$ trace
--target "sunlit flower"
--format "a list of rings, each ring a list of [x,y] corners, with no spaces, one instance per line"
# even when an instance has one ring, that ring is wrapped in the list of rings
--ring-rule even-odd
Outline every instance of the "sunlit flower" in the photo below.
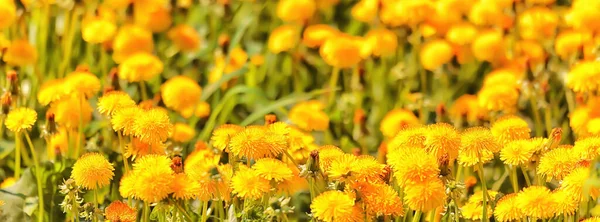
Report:
[[[516,107],[519,95],[519,91],[513,87],[508,85],[496,85],[498,86],[485,87],[480,90],[477,95],[479,106],[491,111],[503,111],[508,113],[512,113]]]
[[[26,39],[19,39],[11,42],[9,46],[5,50],[2,57],[3,61],[12,66],[24,66],[28,65],[33,64],[37,61],[38,57],[38,53],[35,47],[30,44]],[[1,9],[5,6],[0,6]]]
[[[413,112],[405,109],[395,109],[388,112],[381,121],[380,125],[380,129],[384,136],[390,138],[394,136],[403,128],[407,126],[416,125],[420,123],[419,119],[415,116]]]
[[[496,220],[502,222],[510,221],[514,221],[519,219],[523,217],[523,214],[520,208],[518,208],[516,204],[517,194],[508,194],[500,199],[497,203],[493,213],[495,217]]]
[[[509,164],[513,166],[523,165],[527,163],[531,160],[533,154],[536,150],[535,144],[531,140],[520,139],[514,140],[509,142],[503,146],[500,152],[500,158],[505,164]]]
[[[319,164],[319,168],[324,172],[328,172],[331,166],[331,164],[334,160],[343,155],[344,155],[344,152],[339,148],[335,146],[331,145],[327,145],[319,147],[318,152]]]
[[[517,195],[515,202],[517,208],[521,209],[524,216],[532,217],[539,219],[545,219],[553,216],[554,212],[548,208],[553,206],[553,202],[550,190],[548,188],[541,186],[532,186],[524,188],[521,192],[520,191]]]
[[[425,43],[422,47],[419,54],[421,63],[424,68],[428,70],[434,70],[447,63],[452,59],[454,55],[453,50],[450,44],[444,40],[439,39],[437,40],[433,40]]]
[[[1,0],[0,3],[0,29],[4,29],[10,26],[14,21],[17,17],[17,14],[15,2],[11,0]]]
[[[118,222],[135,222],[137,218],[137,211],[134,209],[128,206],[127,204],[117,200],[118,201],[114,201],[109,205],[105,208],[105,216],[107,220]]]
[[[86,101],[82,101],[82,99],[74,96],[69,96],[53,103],[52,102],[51,109],[55,115],[55,119],[59,126],[64,127],[68,129],[75,129],[79,127],[80,122],[84,126],[91,121],[92,115],[93,110],[90,104]]]
[[[197,150],[189,154],[185,161],[184,168],[184,172],[189,176],[196,179],[201,179],[208,178],[211,174],[208,172],[217,166],[219,161],[219,156],[215,154],[212,150],[208,149],[203,150]]]
[[[252,169],[253,169],[257,172],[259,176],[267,180],[272,180],[276,182],[281,182],[285,180],[289,180],[293,178],[292,170],[284,163],[279,160],[270,158],[263,158],[265,159],[260,159],[256,161],[254,165],[252,165]]]
[[[576,155],[571,148],[556,148],[545,153],[540,159],[538,167],[536,172],[541,175],[547,176],[547,180],[555,179],[560,180],[565,176],[569,174],[575,167],[579,159]]]
[[[135,4],[134,16],[135,24],[143,27],[155,33],[164,32],[170,27],[172,23],[171,8],[166,6],[166,1],[160,0],[155,2],[149,1],[143,1],[143,3]]]
[[[472,47],[473,54],[478,60],[483,61],[494,62],[503,56],[504,56],[504,41],[502,33],[497,31],[484,31],[479,33],[472,43]]]
[[[577,210],[579,209],[580,197],[577,193],[571,193],[571,191],[559,188],[552,192],[552,197],[554,201],[555,214],[556,216],[565,215],[574,215]]]
[[[172,183],[173,197],[176,199],[180,199],[187,200],[192,199],[197,196],[201,189],[203,189],[198,182],[190,177],[184,173],[176,173]]]
[[[269,128],[264,126],[250,126],[232,136],[231,138],[229,147],[233,154],[242,157],[242,156],[253,159],[257,159],[265,157],[274,157],[284,152],[287,148],[287,137],[275,132]]]
[[[367,183],[360,183],[358,190],[361,196],[361,201],[365,203],[366,212],[373,216],[377,216],[390,215],[399,216],[404,214],[402,206],[402,201],[400,197],[394,188],[389,185],[385,184]]]
[[[38,92],[38,94],[37,99],[40,104],[45,106],[51,103],[59,100],[67,95],[65,90],[64,87],[64,80],[62,79],[53,79],[55,80],[50,80],[43,83]]]
[[[101,85],[100,81],[97,76],[89,72],[85,71],[76,71],[69,74],[65,79],[64,85],[65,89],[68,94],[75,94],[85,96],[85,98],[89,98],[96,94],[100,89]]]
[[[209,103],[202,101],[197,104],[197,106],[191,106],[178,112],[185,118],[189,118],[193,115],[199,118],[205,118],[209,116],[211,112],[211,108]]]
[[[298,28],[292,25],[284,25],[276,28],[271,32],[268,41],[268,48],[271,52],[276,54],[281,52],[288,51],[296,47],[298,40],[299,36],[299,32]]]
[[[459,163],[465,166],[471,166],[475,165],[479,163],[484,163],[494,158],[494,154],[500,150],[500,146],[494,137],[489,129],[481,127],[474,127],[466,130],[462,133],[461,140],[461,145],[459,151],[458,159]]]
[[[482,214],[483,210],[483,192],[479,191],[470,196],[467,203],[461,207],[461,212],[462,216],[466,219],[473,220],[481,220],[483,216]],[[487,218],[492,217],[493,213],[492,207],[488,203],[487,208]],[[486,194],[493,198],[498,194],[498,193],[491,190]]]
[[[77,160],[73,166],[71,177],[75,180],[76,184],[86,189],[91,190],[101,188],[109,184],[112,179],[114,175],[114,170],[115,170],[113,166],[106,157],[99,153],[87,153],[82,156]]]
[[[546,38],[550,37],[555,35],[555,31],[557,24],[558,26],[559,19],[555,12],[549,8],[541,6],[531,8],[519,14],[518,21],[519,33],[521,38],[525,39],[534,40]]]
[[[192,26],[184,24],[180,24],[169,30],[167,34],[170,40],[174,42],[174,43],[181,51],[188,52],[192,52],[197,50],[200,46],[201,41],[200,37],[198,33]]]
[[[261,197],[270,190],[269,180],[265,179],[259,175],[257,171],[246,167],[241,166],[240,168],[233,177],[231,182],[231,186],[233,189],[233,193],[237,194],[240,197],[250,199],[257,199]]]
[[[339,30],[336,29],[328,25],[322,24],[318,24],[316,25],[311,25],[306,28],[303,33],[303,43],[307,46],[313,48],[319,47],[329,38],[334,37],[339,34]]]
[[[345,34],[340,34],[334,37],[329,38],[323,43],[320,49],[320,54],[327,64],[334,67],[339,68],[350,68],[354,66],[360,62],[362,58],[361,55],[361,47],[354,38]]]
[[[163,155],[146,155],[137,160],[133,165],[133,171],[134,183],[132,193],[133,191],[133,197],[140,199],[146,202],[157,202],[167,197],[174,190],[172,188],[175,177],[174,173],[171,167],[171,160]]]
[[[289,22],[294,22],[303,23],[307,21],[315,13],[316,9],[316,5],[315,0],[282,0],[278,2],[276,12],[277,16],[284,21]]]
[[[591,33],[583,31],[567,30],[559,33],[555,41],[554,45],[554,49],[557,55],[566,60],[568,57],[573,55],[583,48],[584,44],[591,41],[592,37]]]
[[[132,82],[147,81],[151,79],[162,72],[164,68],[162,61],[156,56],[146,52],[140,52],[131,54],[119,65],[119,70],[118,74],[120,78]]]
[[[573,66],[568,74],[567,73],[566,85],[574,91],[577,92],[593,92],[597,91],[600,87],[600,61],[582,61]]]
[[[570,10],[565,16],[566,23],[572,26],[577,29],[587,30],[592,31],[596,31],[600,30],[600,24],[597,22],[600,17],[600,13],[596,9],[600,7],[600,1],[593,0],[591,1],[574,1],[571,6]]]
[[[437,159],[439,163],[446,163],[444,162],[452,163],[458,156],[459,151],[458,151],[461,144],[461,137],[454,127],[448,124],[444,123],[439,123],[428,126],[425,134],[426,138],[424,142],[425,148],[427,152],[433,154]]]
[[[479,105],[477,95],[464,94],[454,101],[454,105],[450,108],[449,113],[452,117],[457,119],[461,118],[465,118],[469,122],[475,122],[481,119],[485,119],[487,115],[487,111]]]
[[[186,124],[180,123],[176,123],[173,128],[173,130],[172,137],[173,141],[185,143],[185,142],[189,142],[195,135],[195,129],[191,127]]]
[[[412,184],[405,187],[404,194],[404,200],[406,204],[410,209],[415,210],[423,211],[423,212],[432,210],[443,205],[446,199],[445,187],[442,181],[438,178],[432,178],[432,179],[425,181],[421,183]]]
[[[416,147],[406,147],[394,152],[389,152],[387,156],[387,163],[391,165],[394,170],[394,175],[401,186],[406,184],[421,183],[435,178],[439,175],[440,171],[436,157],[430,154],[426,153],[424,149]]]
[[[114,53],[113,54],[113,60],[118,63],[123,61],[130,56],[137,53],[143,52],[147,53],[151,53],[154,48],[154,44],[151,32],[139,26],[130,25],[126,25],[121,27],[114,39],[113,46]]]
[[[381,29],[374,29],[369,31],[365,36],[367,43],[371,45],[372,49],[372,54],[375,56],[380,56],[384,57],[394,55],[398,46],[398,39],[397,35],[393,32],[387,29],[379,28]]]
[[[332,160],[329,167],[327,171],[327,175],[334,180],[338,180],[343,181],[351,176],[352,176],[352,172],[356,169],[357,165],[357,157],[353,155],[349,154],[343,154],[338,156]]]
[[[82,38],[89,43],[102,43],[111,40],[114,36],[118,27],[111,21],[107,19],[100,17],[93,17],[91,18],[84,19],[81,25]]]
[[[133,140],[125,147],[125,154],[124,154],[127,158],[132,157],[132,159],[136,159],[138,157],[150,154],[164,154],[165,152],[165,145],[161,143],[154,143],[148,144],[150,143],[143,142],[138,138],[133,136]]]
[[[123,135],[127,136],[134,134],[134,123],[136,119],[144,110],[137,106],[132,106],[130,107],[126,107],[118,110],[114,112],[111,121],[112,126],[115,131],[122,131]]]
[[[167,107],[177,111],[180,111],[192,108],[199,102],[202,90],[198,83],[193,79],[187,76],[180,75],[171,78],[161,85],[161,94],[163,101]]]
[[[124,175],[121,179],[121,180],[119,184],[119,192],[121,196],[126,197],[132,197],[134,196],[134,192],[136,180],[135,176],[133,172],[129,172],[129,173]]]
[[[359,21],[369,23],[374,22],[377,17],[378,6],[379,0],[362,0],[354,4],[354,5],[351,10],[351,14],[353,18]]]
[[[6,127],[13,132],[17,133],[22,131],[31,129],[33,125],[37,119],[37,113],[33,110],[29,108],[25,108],[21,107],[10,111],[6,117],[5,122]]]
[[[581,158],[585,159],[586,160],[592,160],[596,158],[600,153],[600,137],[590,137],[586,138],[580,139],[576,141],[575,142],[573,149],[576,154]]]
[[[170,122],[169,116],[165,111],[158,109],[154,108],[138,114],[134,121],[133,128],[133,134],[137,137],[143,142],[152,144],[166,141],[169,136],[172,132],[173,126]]]
[[[426,128],[421,126],[409,126],[402,129],[389,141],[388,146],[388,150],[390,153],[404,149],[406,147],[416,147],[423,148],[425,147],[424,142],[426,138],[425,136]]]
[[[498,142],[503,143],[507,143],[514,140],[523,139],[529,139],[531,130],[526,122],[522,119],[518,117],[514,116],[504,116],[495,121],[492,125],[491,130],[493,135],[497,138]]]
[[[135,106],[135,101],[126,93],[122,91],[113,91],[108,93],[107,93],[98,99],[98,103],[97,106],[100,113],[108,116],[112,116],[115,112],[123,108],[128,107]]]
[[[314,100],[311,101],[301,102],[292,107],[288,115],[289,119],[297,126],[302,129],[309,131],[313,130],[322,131],[328,129],[329,125],[329,116],[323,110],[324,106],[321,102]]]
[[[352,217],[355,199],[345,193],[340,191],[329,191],[322,193],[313,200],[310,207],[314,216],[320,220],[327,222],[340,221],[355,221],[356,218]]]
[[[232,137],[236,134],[244,129],[243,127],[237,125],[229,124],[224,124],[213,130],[213,135],[211,138],[212,146],[223,151],[228,151],[229,144]]]
[[[451,43],[457,45],[467,45],[473,42],[478,32],[476,28],[473,24],[465,22],[461,23],[459,23],[452,26],[450,28],[446,34],[446,40]]]
[[[586,183],[590,178],[590,168],[586,166],[581,166],[574,169],[566,176],[564,178],[561,184],[560,189],[564,189],[568,193],[577,197],[581,200],[585,200],[586,196],[583,196],[585,191],[587,191],[587,194],[595,198],[600,194],[600,189],[597,187],[588,186]]]

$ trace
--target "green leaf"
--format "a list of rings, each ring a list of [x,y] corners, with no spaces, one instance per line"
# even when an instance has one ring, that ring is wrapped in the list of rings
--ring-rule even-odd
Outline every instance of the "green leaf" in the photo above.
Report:
[[[221,87],[221,85],[234,78],[246,73],[248,70],[247,66],[243,66],[243,67],[235,71],[222,76],[218,81],[211,84],[205,87],[203,91],[200,99],[201,101],[205,101],[215,92]]]
[[[15,148],[15,144],[14,141],[0,140],[0,159],[2,159],[9,155]]]

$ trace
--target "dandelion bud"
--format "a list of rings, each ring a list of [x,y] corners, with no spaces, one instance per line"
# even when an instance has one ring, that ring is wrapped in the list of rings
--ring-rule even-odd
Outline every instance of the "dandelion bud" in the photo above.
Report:
[[[365,123],[366,119],[366,115],[363,109],[357,109],[354,114],[353,121],[355,125],[363,125]]]
[[[9,110],[11,106],[12,102],[12,98],[9,92],[5,92],[0,98],[1,108],[2,114],[4,114],[5,115],[9,113]]]
[[[43,136],[51,136],[57,133],[58,133],[57,124],[55,120],[55,114],[52,112],[47,112],[46,115],[46,124],[44,128],[44,131]]]
[[[319,151],[317,150],[312,150],[307,161],[307,169],[311,172],[317,172],[320,170],[319,167]]]
[[[121,90],[121,88],[119,82],[118,68],[114,67],[110,70],[109,77],[109,78],[111,85],[112,89],[117,91]]]
[[[172,158],[171,169],[176,173],[182,173],[183,171],[183,162],[181,156],[176,156]]]
[[[277,122],[277,116],[273,114],[269,114],[265,115],[265,125],[270,125],[276,122]]]
[[[362,153],[361,149],[357,147],[353,148],[352,149],[352,154],[355,156],[360,156]]]
[[[393,170],[391,166],[389,165],[385,165],[384,167],[383,174],[381,176],[382,180],[387,184],[390,184],[392,176],[392,170]]]
[[[18,76],[16,71],[12,70],[11,70],[7,72],[7,79],[9,83],[9,87],[11,95],[14,96],[18,96],[20,91],[20,86],[18,82]]]
[[[221,34],[218,38],[218,41],[219,47],[220,45],[224,52],[228,52],[230,42],[230,38],[229,35],[225,34]]]

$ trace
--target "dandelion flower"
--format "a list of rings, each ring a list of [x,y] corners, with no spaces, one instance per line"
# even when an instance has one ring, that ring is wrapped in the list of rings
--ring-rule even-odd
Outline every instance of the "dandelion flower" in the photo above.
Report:
[[[110,205],[105,208],[105,216],[107,220],[118,222],[135,222],[137,218],[137,211],[134,209],[128,206],[127,204],[117,200],[118,201],[113,201]]]
[[[199,194],[202,188],[198,182],[190,177],[184,173],[175,174],[174,180],[172,182],[173,197],[176,199],[180,199],[187,200],[195,198]]]
[[[147,81],[151,79],[162,72],[164,68],[162,61],[154,55],[144,52],[132,54],[119,65],[119,70],[118,74],[121,79],[124,79],[130,82],[134,82]]]
[[[252,167],[258,174],[258,175],[267,180],[272,180],[276,182],[281,182],[285,180],[289,180],[293,178],[292,170],[284,163],[279,160],[270,158],[266,158],[262,159],[258,159]]]
[[[585,159],[586,160],[592,160],[596,158],[600,153],[600,137],[589,137],[587,138],[580,139],[576,141],[575,141],[573,149],[576,154],[581,158]]]
[[[190,108],[196,107],[201,96],[201,88],[196,81],[189,77],[185,76],[176,76],[171,78],[161,85],[161,96],[166,107],[174,110],[180,112]]]
[[[100,113],[108,116],[112,116],[115,112],[123,108],[128,107],[135,106],[135,103],[127,93],[120,91],[113,91],[106,94],[99,98],[97,106]]]
[[[69,129],[76,129],[79,127],[80,123],[84,126],[91,121],[92,115],[93,110],[90,104],[86,101],[82,101],[81,99],[74,96],[69,96],[69,97],[61,99],[55,102],[51,106],[51,110],[55,115],[55,119],[59,126]]]
[[[485,119],[487,115],[487,111],[479,105],[477,96],[475,95],[466,94],[461,96],[455,100],[454,104],[449,111],[449,112],[452,117],[457,119],[466,118],[467,121],[471,123],[475,122],[481,119]]]
[[[536,172],[541,175],[547,176],[547,180],[555,179],[560,180],[567,175],[576,167],[577,163],[580,159],[576,155],[571,148],[556,148],[556,149],[549,151],[542,155],[539,162]]]
[[[303,23],[307,21],[315,13],[316,9],[316,1],[312,0],[282,0],[277,4],[276,13],[278,17],[287,22],[292,22]]]
[[[470,196],[468,201],[465,205],[461,207],[461,213],[464,218],[471,220],[481,220],[483,216],[482,214],[483,210],[483,192],[479,191]],[[487,213],[488,211],[487,218],[492,217],[493,213],[491,205],[487,205]],[[493,198],[498,194],[497,192],[489,190],[487,195],[488,195]]]
[[[137,160],[133,165],[133,175],[135,182],[133,191],[133,196],[146,202],[152,203],[160,201],[166,198],[173,190],[173,182],[175,179],[174,173],[170,165],[172,161],[164,155],[157,155],[153,154],[144,156]]]
[[[4,189],[11,186],[16,183],[16,178],[12,177],[7,177],[9,178],[5,178],[2,182],[1,184],[0,182],[0,189]]]
[[[62,79],[54,79],[56,80],[51,80],[44,82],[42,86],[40,87],[37,98],[40,104],[45,106],[51,103],[59,100],[67,95],[64,88],[64,80]]]
[[[76,184],[86,189],[91,190],[101,188],[109,184],[112,179],[114,175],[114,168],[112,164],[101,154],[97,153],[87,153],[82,156],[77,160],[73,166],[72,174],[72,178],[75,180]]]
[[[320,46],[329,38],[333,37],[339,33],[340,32],[336,29],[328,25],[322,24],[318,24],[316,25],[311,25],[307,27],[304,31],[303,36],[303,43],[307,46],[311,48],[315,48]]]
[[[475,38],[477,34],[477,29],[472,23],[466,22],[456,24],[452,25],[448,31],[445,36],[446,40],[453,44],[460,45],[462,46],[470,44]]]
[[[361,51],[360,44],[352,37],[345,34],[340,34],[335,37],[330,38],[326,40],[322,45],[319,52],[321,56],[328,65],[339,68],[350,68],[357,64],[361,61]]]
[[[119,132],[117,131],[122,131],[123,135],[126,136],[132,135],[134,132],[134,123],[136,119],[143,111],[142,109],[137,106],[132,106],[130,107],[126,107],[115,111],[111,119],[111,123],[114,131]]]
[[[339,148],[335,146],[331,145],[324,145],[326,146],[322,146],[318,149],[318,153],[319,167],[323,172],[328,172],[330,168],[333,161],[344,154],[344,152]]]
[[[134,192],[136,180],[136,178],[133,172],[130,172],[122,177],[120,182],[119,185],[119,192],[122,197],[134,197]]]
[[[445,203],[446,197],[445,187],[442,181],[438,178],[434,178],[427,180],[420,183],[412,184],[406,186],[404,191],[405,193],[404,197],[404,201],[410,209],[424,212],[429,211],[441,206]]]
[[[65,79],[64,86],[68,94],[73,94],[85,96],[85,98],[89,98],[96,94],[100,89],[101,83],[97,76],[89,72],[85,71],[75,71],[68,75]]]
[[[596,217],[587,218],[587,219],[580,221],[583,222],[600,222],[600,217],[596,216]]]
[[[429,125],[425,133],[426,137],[424,144],[427,152],[433,154],[437,159],[439,163],[443,163],[447,161],[451,163],[456,159],[458,155],[458,151],[461,144],[461,137],[454,127],[448,124],[444,123],[436,123],[438,124]]]
[[[550,190],[548,188],[541,186],[532,186],[525,188],[520,192],[517,195],[515,202],[517,208],[521,209],[525,217],[526,216],[531,217],[539,219],[546,219],[552,217],[554,213],[550,208],[553,206],[553,202]]]
[[[111,40],[114,36],[118,27],[112,22],[110,20],[98,17],[99,18],[94,18],[84,19],[81,25],[82,38],[89,43],[102,43]]]
[[[193,115],[194,115],[199,118],[205,118],[209,116],[211,111],[209,103],[202,101],[197,104],[197,106],[191,106],[183,110],[180,110],[179,113],[185,118],[189,118]]]
[[[498,142],[505,144],[511,141],[521,139],[529,139],[531,130],[526,122],[522,119],[518,117],[514,116],[505,116],[502,117],[492,124],[491,130],[493,135],[497,138]]]
[[[362,155],[357,157],[357,160],[352,170],[352,176],[355,181],[364,181],[372,183],[383,183],[383,179],[386,172],[385,167],[387,166],[378,162],[373,156],[367,155]]]
[[[144,142],[151,144],[158,143],[166,141],[169,136],[172,132],[173,128],[168,115],[165,111],[158,109],[154,108],[138,114],[134,121],[133,128],[134,135]]]
[[[374,56],[380,56],[384,57],[389,56],[395,54],[397,49],[398,45],[397,35],[393,32],[387,29],[383,28],[378,28],[380,29],[375,29],[371,30],[367,33],[365,37],[367,41],[371,46],[373,50],[372,52]]]
[[[313,200],[310,207],[313,214],[317,219],[327,222],[340,221],[352,221],[350,216],[353,210],[355,202],[354,198],[351,197],[345,193],[340,191],[327,191],[322,193]]]
[[[428,70],[434,70],[442,66],[442,65],[451,61],[454,55],[452,47],[447,41],[440,39],[436,39],[438,40],[433,40],[428,42],[424,44],[419,53],[421,65]]]
[[[414,114],[414,113],[408,110],[404,109],[395,109],[390,111],[385,115],[380,124],[380,130],[385,137],[391,138],[395,136],[403,127],[414,125],[418,125],[420,121],[418,119]]]
[[[165,145],[161,143],[147,143],[142,141],[138,138],[133,136],[133,140],[125,147],[125,156],[129,158],[130,157],[132,157],[132,159],[146,155],[151,154],[164,154],[165,152]]]
[[[18,39],[11,42],[5,50],[4,48],[3,56],[2,58],[4,62],[11,66],[25,66],[33,64],[37,61],[38,57],[38,53],[35,47],[30,44],[27,39]]]
[[[169,30],[167,34],[168,38],[182,51],[187,52],[192,52],[196,50],[200,47],[201,40],[198,33],[192,26],[184,24],[180,24]]]
[[[271,32],[267,43],[269,51],[276,54],[290,50],[297,46],[298,37],[299,35],[298,28],[292,25],[283,25],[276,28]]]
[[[265,157],[274,157],[284,152],[287,148],[287,137],[277,133],[264,126],[250,126],[235,134],[230,141],[230,149],[232,153],[238,156],[243,156],[252,159],[257,159]]]
[[[583,195],[585,190],[592,198],[597,198],[600,194],[600,189],[597,187],[591,187],[587,186],[586,181],[587,182],[590,176],[590,168],[586,166],[582,166],[575,168],[569,175],[565,176],[561,184],[561,188],[568,192],[569,194],[574,195],[583,201],[584,196]]]
[[[520,208],[518,208],[516,204],[517,194],[513,193],[514,194],[509,194],[501,198],[496,205],[493,213],[496,220],[501,222],[514,221],[521,219],[523,217],[523,213]]]
[[[516,106],[518,99],[519,95],[519,91],[511,86],[507,85],[498,85],[491,87],[484,87],[479,91],[477,95],[479,106],[480,106],[490,111],[496,111],[513,112]]]
[[[500,58],[504,56],[504,37],[502,33],[498,31],[494,30],[486,30],[488,31],[483,31],[477,34],[477,37],[472,41],[471,47],[474,57],[481,61],[496,62]]]
[[[500,145],[496,141],[490,130],[486,128],[480,127],[474,127],[468,129],[462,134],[461,139],[461,145],[459,151],[458,162],[465,166],[471,166],[475,165],[479,163],[484,163],[494,158],[494,153],[499,151]]]
[[[419,126],[409,126],[397,132],[397,134],[389,141],[388,148],[389,152],[393,152],[397,150],[400,150],[406,147],[416,147],[425,148],[424,144],[426,137],[425,138],[426,128]]]
[[[191,127],[186,124],[180,123],[176,123],[173,128],[175,128],[173,130],[172,139],[176,142],[180,142],[185,143],[190,141],[195,136],[195,132],[194,128]]]
[[[290,110],[289,115],[289,119],[297,126],[302,129],[309,131],[313,130],[322,131],[328,129],[329,125],[329,117],[323,110],[324,106],[321,102],[313,100],[313,101],[302,102],[297,104]]]
[[[21,107],[13,110],[9,112],[6,118],[5,123],[6,127],[13,132],[17,133],[22,131],[31,129],[33,125],[37,119],[37,113],[33,110],[29,108],[25,108]]]
[[[142,52],[151,53],[154,48],[154,43],[151,32],[139,26],[131,25],[126,25],[121,27],[114,39],[113,44],[113,59],[116,63],[120,63],[130,56],[137,53]]]
[[[8,0],[1,0],[0,3],[1,3],[0,12],[0,29],[4,29],[8,27],[14,22],[17,17],[17,9],[15,4],[14,1]]]
[[[600,61],[582,61],[571,68],[570,72],[567,74],[566,85],[574,91],[583,93],[588,92],[593,92],[597,91],[600,87]]]
[[[215,154],[212,150],[207,149],[203,150],[199,150],[195,151],[188,155],[188,156],[185,160],[184,168],[184,172],[190,177],[198,179],[203,178],[207,178],[210,176],[209,171],[213,170],[214,168],[218,166],[219,156]]]
[[[357,157],[351,154],[343,154],[332,160],[329,169],[328,168],[327,174],[330,178],[339,180],[343,181],[343,179],[345,179],[351,176],[351,172],[355,169],[356,169],[357,163]]]
[[[395,152],[389,152],[387,158],[389,163],[394,170],[394,175],[401,186],[403,186],[408,183],[420,183],[435,178],[439,175],[440,171],[437,160],[434,156],[426,152],[424,149],[412,147],[407,147]]]
[[[222,151],[228,151],[229,144],[232,137],[236,134],[244,129],[243,127],[237,125],[229,124],[224,124],[215,129],[211,138],[212,144],[214,147]]]
[[[574,215],[575,211],[579,209],[580,197],[577,193],[572,193],[568,190],[558,188],[552,192],[552,197],[554,201],[555,216],[564,215]]]
[[[509,164],[513,166],[524,165],[530,161],[535,151],[535,146],[532,146],[532,140],[518,139],[520,140],[515,140],[508,143],[501,149],[500,154],[500,158],[505,164]]]
[[[519,15],[518,23],[519,33],[522,39],[533,40],[544,39],[555,35],[556,28],[558,24],[559,18],[556,12],[544,6],[539,6],[537,7],[533,7],[526,10]]]
[[[400,197],[394,188],[387,184],[361,183],[362,186],[358,189],[361,195],[361,199],[365,204],[366,208],[366,212],[373,216],[377,216],[390,215],[399,216],[404,214],[402,206],[402,201]]]
[[[266,193],[270,191],[270,185],[268,180],[260,176],[257,171],[249,168],[244,167],[240,167],[240,169],[233,177],[231,182],[231,186],[233,189],[233,193],[237,194],[239,197],[247,199],[258,199],[262,197]]]

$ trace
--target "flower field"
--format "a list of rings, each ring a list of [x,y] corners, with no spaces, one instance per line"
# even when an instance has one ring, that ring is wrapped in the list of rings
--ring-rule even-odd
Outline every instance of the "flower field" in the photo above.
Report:
[[[544,221],[600,221],[600,0],[0,0],[0,217],[0,221],[74,222],[269,221],[377,222]]]

